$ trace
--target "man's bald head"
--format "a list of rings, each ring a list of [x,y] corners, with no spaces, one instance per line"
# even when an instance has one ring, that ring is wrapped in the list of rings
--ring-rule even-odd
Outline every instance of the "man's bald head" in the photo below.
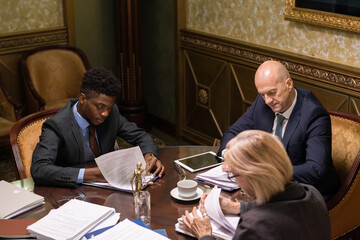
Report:
[[[270,79],[270,78],[279,81],[284,81],[288,78],[290,78],[290,75],[288,71],[284,65],[277,61],[270,60],[261,64],[257,70],[255,76],[255,81],[260,81]]]
[[[293,82],[288,71],[284,65],[277,61],[270,60],[265,62],[260,65],[255,74],[255,85],[259,93],[263,98],[266,104],[275,112],[283,113],[290,107],[295,97],[295,90],[293,87]]]

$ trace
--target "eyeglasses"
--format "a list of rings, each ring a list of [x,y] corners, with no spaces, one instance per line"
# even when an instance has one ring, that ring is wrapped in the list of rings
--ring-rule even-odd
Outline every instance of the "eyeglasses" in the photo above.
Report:
[[[186,174],[184,170],[181,166],[174,162],[175,168],[175,169],[179,175],[179,179],[181,180],[185,180],[186,178]]]
[[[241,176],[239,175],[241,174],[237,174],[233,175],[231,172],[227,172],[227,177],[231,182],[235,182],[234,178]]]

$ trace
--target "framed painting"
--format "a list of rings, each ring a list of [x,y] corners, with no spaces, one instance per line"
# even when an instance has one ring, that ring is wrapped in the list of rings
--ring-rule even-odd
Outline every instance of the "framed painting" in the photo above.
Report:
[[[356,0],[286,0],[285,19],[288,20],[312,24],[318,25],[320,26],[338,29],[354,32],[360,33],[360,1]]]

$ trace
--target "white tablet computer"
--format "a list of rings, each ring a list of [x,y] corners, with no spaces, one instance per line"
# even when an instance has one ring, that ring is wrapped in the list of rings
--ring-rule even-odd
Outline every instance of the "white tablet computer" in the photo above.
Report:
[[[213,167],[222,164],[221,162],[219,163],[216,158],[216,154],[214,152],[210,151],[208,152],[203,153],[195,155],[194,155],[176,160],[175,159],[175,163],[186,169],[191,172],[194,172]]]

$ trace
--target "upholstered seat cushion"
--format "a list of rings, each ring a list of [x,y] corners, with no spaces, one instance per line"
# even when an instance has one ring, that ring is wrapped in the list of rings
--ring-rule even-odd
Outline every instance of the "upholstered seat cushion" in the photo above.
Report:
[[[353,163],[360,148],[359,140],[360,138],[360,124],[354,121],[352,121],[332,115],[331,117],[332,129],[332,154],[334,165],[342,182],[347,175]]]

